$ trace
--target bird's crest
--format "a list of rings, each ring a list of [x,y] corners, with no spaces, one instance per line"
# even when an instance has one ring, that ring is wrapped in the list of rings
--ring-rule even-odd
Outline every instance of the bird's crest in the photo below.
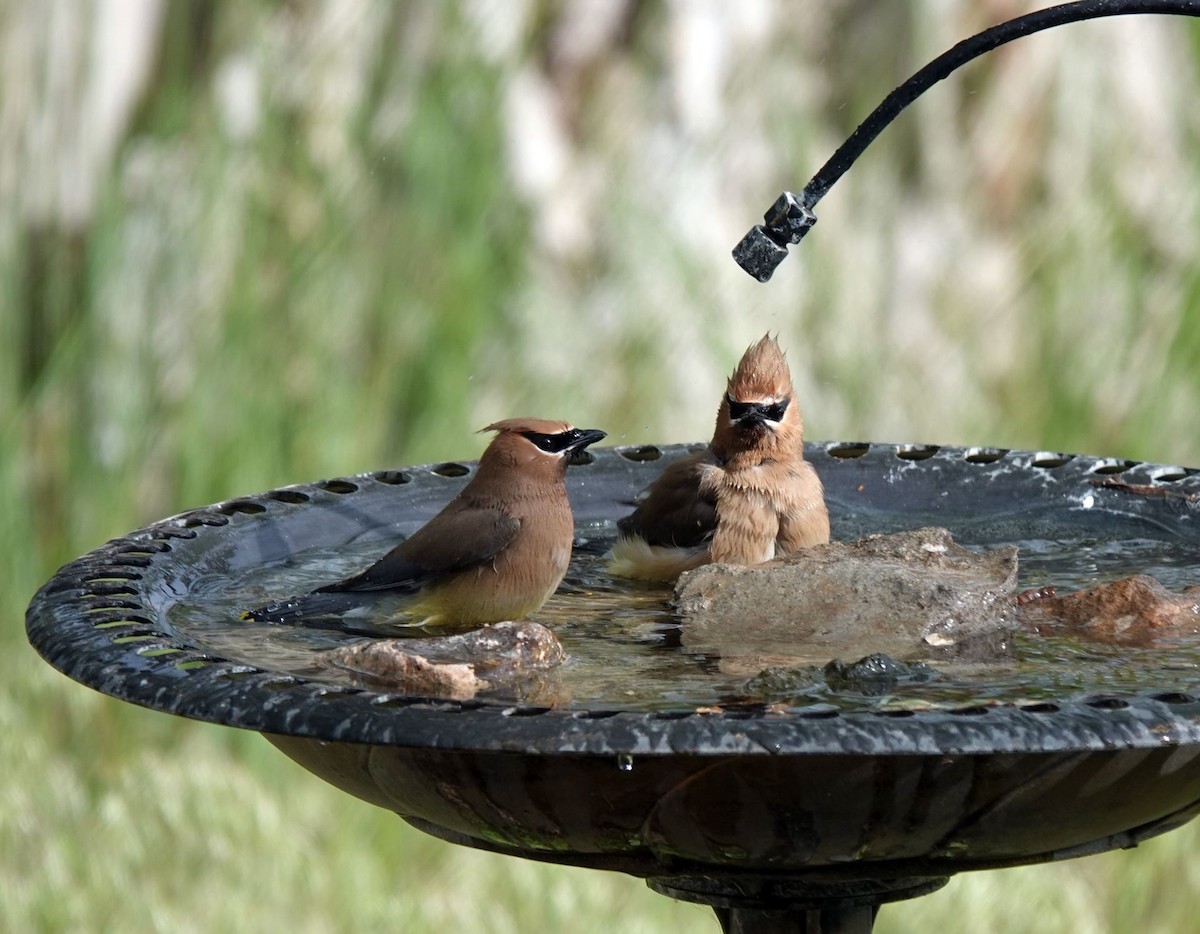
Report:
[[[776,339],[768,333],[747,349],[728,381],[728,393],[730,398],[739,401],[783,400],[791,397],[793,390],[789,367]]]
[[[515,417],[491,423],[479,431],[483,432],[492,431],[500,433],[514,433],[518,434],[529,433],[552,435],[572,430],[573,426],[568,422],[527,417]]]

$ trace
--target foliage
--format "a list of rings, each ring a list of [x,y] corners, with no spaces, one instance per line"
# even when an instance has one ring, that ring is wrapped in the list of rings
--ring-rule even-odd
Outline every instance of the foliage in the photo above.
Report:
[[[764,329],[779,330],[801,387],[810,435],[1057,449],[1183,463],[1200,463],[1194,411],[1200,373],[1200,165],[1195,91],[1200,32],[1178,19],[1144,17],[1073,27],[1016,43],[935,89],[880,140],[819,207],[820,223],[767,287],[747,280],[727,251],[783,187],[798,189],[868,108],[924,60],[1020,4],[838,2],[794,8],[563,4],[194,4],[173,0],[128,4],[117,36],[100,5],[66,23],[57,4],[7,0],[0,16],[0,501],[6,689],[0,699],[7,777],[0,785],[0,905],[12,930],[682,930],[714,925],[704,908],[670,903],[631,879],[525,863],[443,845],[303,774],[256,737],[145,712],[83,691],[34,658],[17,623],[30,594],[62,563],[125,531],[188,507],[297,481],[478,453],[474,427],[521,412],[607,427],[612,443],[695,440],[707,434],[724,372]],[[981,928],[993,931],[1189,930],[1196,829],[1186,828],[1131,853],[960,878],[939,895],[882,911],[879,931]],[[115,61],[146,64],[119,109],[102,110],[91,93]]]

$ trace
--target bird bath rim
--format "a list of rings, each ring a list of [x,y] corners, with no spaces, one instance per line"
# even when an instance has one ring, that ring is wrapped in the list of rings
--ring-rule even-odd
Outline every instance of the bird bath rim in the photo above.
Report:
[[[385,693],[318,681],[224,659],[185,643],[155,614],[152,579],[205,537],[242,535],[257,548],[282,548],[277,531],[308,511],[349,514],[366,523],[370,503],[403,496],[417,525],[464,484],[472,464],[455,462],[369,473],[288,487],[191,510],[122,536],[64,566],[35,595],[26,614],[28,638],[46,661],[77,681],[125,701],[200,720],[284,736],[350,743],[544,755],[652,756],[667,755],[933,755],[1149,748],[1200,743],[1200,699],[1168,685],[1128,694],[1097,693],[1047,700],[922,710],[846,711],[831,703],[788,709],[730,709],[718,713],[675,708],[652,711],[528,707],[482,699],[459,701]],[[805,448],[826,485],[836,537],[850,537],[907,490],[919,490],[924,510],[935,514],[943,501],[987,499],[999,484],[1021,492],[1005,509],[1024,513],[1029,503],[1088,522],[1127,521],[1188,542],[1200,541],[1194,517],[1200,495],[1200,474],[1194,469],[1062,453],[914,444],[811,442]],[[594,449],[567,473],[578,533],[597,530],[663,467],[697,445],[639,446]],[[1161,491],[1161,496],[1129,495],[1095,484],[1118,473],[1122,482]]]

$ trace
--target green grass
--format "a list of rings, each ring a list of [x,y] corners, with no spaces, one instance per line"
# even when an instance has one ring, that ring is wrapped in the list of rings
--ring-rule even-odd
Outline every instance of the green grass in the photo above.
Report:
[[[631,879],[539,865],[459,849],[411,830],[396,817],[335,791],[285,759],[257,736],[141,711],[83,692],[47,670],[36,688],[67,724],[54,735],[31,736],[8,754],[9,775],[37,778],[6,783],[3,800],[5,869],[0,888],[8,930],[263,931],[285,924],[298,931],[363,930],[604,930],[614,910],[627,919],[630,931],[691,928],[702,909],[672,904]],[[8,737],[29,735],[23,718],[33,707],[7,699],[0,720]]]
[[[679,17],[653,7],[631,16],[593,57],[572,58],[561,12],[541,7],[507,46],[459,5],[381,5],[323,20],[303,4],[170,4],[151,79],[98,182],[98,197],[82,226],[33,208],[9,180],[0,190],[0,600],[4,690],[0,695],[0,929],[49,931],[461,931],[716,930],[710,911],[658,897],[636,879],[518,861],[443,844],[319,782],[253,735],[180,720],[101,697],[50,670],[27,645],[20,623],[29,596],[61,564],[128,530],[199,504],[322,477],[478,454],[483,440],[471,432],[495,418],[528,412],[606,428],[613,443],[697,440],[707,435],[725,374],[746,345],[771,328],[788,348],[812,438],[989,444],[1200,464],[1195,405],[1200,386],[1200,116],[1193,104],[1200,35],[1193,25],[1106,23],[1028,40],[940,86],[877,143],[819,207],[820,224],[765,288],[734,269],[727,250],[785,186],[797,189],[892,83],[980,23],[971,4],[878,5],[827,4],[738,35],[708,123],[676,98]],[[1127,853],[957,878],[940,894],[882,910],[878,931],[1191,931],[1198,829],[1190,826]],[[520,183],[508,147],[509,105],[530,73],[547,81],[567,149],[562,177],[539,186]],[[39,141],[28,114],[61,107],[34,60],[5,55],[0,111],[17,129],[11,155],[25,186],[41,186],[63,152]],[[238,63],[256,71],[260,113],[251,133],[233,133],[217,87]],[[0,36],[45,49],[50,22],[0,15]]]

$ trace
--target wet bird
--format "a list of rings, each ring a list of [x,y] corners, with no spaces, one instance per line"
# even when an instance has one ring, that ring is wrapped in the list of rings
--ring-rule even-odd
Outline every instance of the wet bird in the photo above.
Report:
[[[618,522],[621,537],[611,551],[608,571],[615,576],[672,582],[681,572],[709,563],[753,565],[829,540],[829,520],[821,481],[803,454],[803,422],[784,355],[775,339],[767,335],[747,349],[730,378],[718,411],[714,433],[708,448],[670,464],[642,496],[635,511]]]
[[[331,628],[315,621],[361,607],[364,597],[381,594],[401,598],[397,621],[430,627],[469,628],[497,621],[519,619],[538,610],[556,590],[567,569],[572,549],[574,521],[565,486],[565,473],[571,456],[605,437],[603,430],[577,429],[566,422],[514,417],[483,428],[497,433],[483,453],[468,485],[424,526],[363,571],[304,595],[243,613],[243,619]],[[338,626],[347,631],[359,631],[350,626]]]

